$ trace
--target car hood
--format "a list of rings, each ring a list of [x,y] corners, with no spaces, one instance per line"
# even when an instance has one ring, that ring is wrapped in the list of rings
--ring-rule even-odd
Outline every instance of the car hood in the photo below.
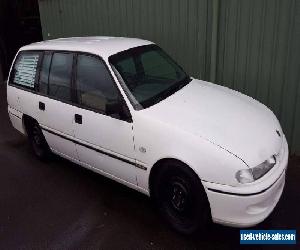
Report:
[[[205,139],[233,154],[239,158],[251,167],[258,165],[273,155],[279,153],[281,146],[283,134],[279,122],[273,113],[265,106],[252,98],[231,89],[199,80],[193,79],[188,85],[169,97],[155,105],[142,111],[146,115],[165,123],[178,127],[188,132]]]

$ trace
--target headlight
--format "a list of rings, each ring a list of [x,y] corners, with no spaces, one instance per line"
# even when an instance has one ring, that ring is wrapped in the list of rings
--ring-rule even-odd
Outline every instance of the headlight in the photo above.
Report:
[[[239,170],[236,174],[236,179],[239,181],[237,182],[244,183],[249,183],[254,181],[254,180],[251,169],[242,169],[244,170]]]
[[[240,170],[236,173],[236,179],[241,183],[249,183],[254,181],[260,178],[266,174],[269,170],[273,168],[276,163],[276,159],[274,155],[272,157],[255,167],[246,169]]]

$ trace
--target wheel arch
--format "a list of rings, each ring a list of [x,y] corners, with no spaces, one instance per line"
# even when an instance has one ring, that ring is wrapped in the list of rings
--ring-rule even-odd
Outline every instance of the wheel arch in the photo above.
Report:
[[[28,136],[29,126],[30,126],[35,123],[37,123],[36,119],[35,119],[32,117],[26,114],[23,114],[22,119],[22,124],[25,135]]]
[[[151,193],[153,189],[154,182],[157,175],[161,169],[164,164],[171,161],[178,162],[184,165],[193,171],[198,177],[200,182],[202,183],[199,175],[196,170],[187,163],[179,159],[174,158],[170,157],[171,158],[164,158],[157,160],[150,170],[148,184],[148,188],[150,196],[151,198]]]

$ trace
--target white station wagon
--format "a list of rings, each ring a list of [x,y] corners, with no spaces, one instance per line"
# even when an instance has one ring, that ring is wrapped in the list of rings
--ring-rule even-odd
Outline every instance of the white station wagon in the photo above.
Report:
[[[159,47],[151,42],[139,39],[106,37],[83,37],[58,39],[31,44],[21,48],[18,52],[11,68],[7,89],[8,111],[13,126],[28,137],[34,152],[39,159],[46,159],[53,152],[78,164],[117,181],[150,196],[154,201],[162,215],[177,231],[188,234],[204,227],[211,218],[215,222],[232,226],[246,227],[255,225],[262,221],[272,212],[282,193],[285,181],[285,173],[288,161],[288,145],[284,134],[276,117],[267,107],[255,100],[238,92],[210,83],[192,78]]]

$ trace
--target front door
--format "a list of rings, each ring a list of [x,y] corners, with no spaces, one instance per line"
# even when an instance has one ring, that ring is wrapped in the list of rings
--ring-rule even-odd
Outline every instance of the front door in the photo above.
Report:
[[[74,117],[75,124],[74,129],[76,140],[77,140],[76,147],[80,161],[88,166],[106,174],[131,184],[136,185],[136,176],[132,122],[125,121],[116,115],[112,115],[109,109],[119,102],[120,94],[104,62],[99,58],[95,56],[86,54],[78,54],[75,72],[76,78],[75,82],[78,104]]]

